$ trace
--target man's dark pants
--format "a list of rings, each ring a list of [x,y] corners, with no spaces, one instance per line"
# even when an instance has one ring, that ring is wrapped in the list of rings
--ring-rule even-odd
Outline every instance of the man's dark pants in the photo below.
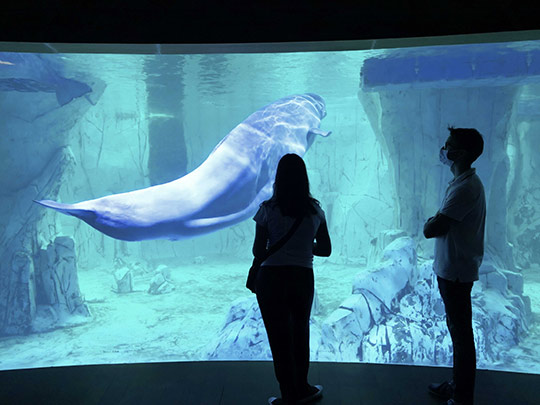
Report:
[[[459,402],[463,402],[469,404],[473,403],[476,367],[476,356],[472,323],[471,291],[473,286],[472,282],[464,283],[457,281],[454,282],[437,277],[439,289],[445,306],[447,323],[453,345],[453,378],[455,385],[454,399]]]
[[[269,340],[270,347],[272,352],[275,374],[280,386],[282,397],[285,401],[305,396],[309,388],[307,379],[308,375],[310,350],[309,345],[309,321],[314,292],[314,278],[312,269],[296,266],[262,266],[259,271],[256,287],[257,291],[257,298]]]

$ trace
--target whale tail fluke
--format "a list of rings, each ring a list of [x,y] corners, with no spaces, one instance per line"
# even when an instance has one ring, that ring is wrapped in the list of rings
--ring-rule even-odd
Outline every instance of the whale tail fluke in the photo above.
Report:
[[[50,200],[33,200],[37,203],[46,207],[51,208],[55,210],[64,214],[73,216],[88,222],[95,218],[96,214],[94,211],[85,209],[75,208],[73,204],[68,204],[60,203]]]

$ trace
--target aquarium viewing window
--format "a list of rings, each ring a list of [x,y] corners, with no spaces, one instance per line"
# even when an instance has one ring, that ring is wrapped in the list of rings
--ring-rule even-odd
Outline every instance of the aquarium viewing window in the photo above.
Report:
[[[272,360],[255,296],[245,288],[255,228],[252,218],[259,204],[270,195],[277,162],[285,152],[302,154],[307,165],[312,194],[324,208],[334,249],[330,258],[314,258],[316,294],[311,313],[311,361],[357,362],[451,366],[451,343],[433,270],[433,241],[424,239],[421,229],[426,219],[436,212],[452,174],[437,158],[448,135],[447,126],[477,128],[484,137],[485,152],[473,166],[485,185],[487,205],[485,257],[473,290],[473,320],[479,368],[540,373],[540,178],[536,172],[540,162],[540,35],[537,31],[486,35],[395,40],[273,44],[171,45],[28,44],[0,43],[0,205],[0,369],[138,362],[235,360]],[[270,123],[280,122],[280,130],[268,130]]]

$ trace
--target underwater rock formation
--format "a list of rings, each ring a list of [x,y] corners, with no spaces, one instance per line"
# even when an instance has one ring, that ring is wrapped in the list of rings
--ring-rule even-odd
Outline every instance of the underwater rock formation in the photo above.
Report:
[[[35,295],[34,272],[33,263],[29,254],[25,252],[20,251],[14,253],[9,274],[9,280],[6,286],[7,297],[0,308],[2,313],[5,314],[2,327],[0,334],[12,335],[15,334],[26,334],[30,332],[32,323],[35,317],[36,309]]]
[[[0,91],[0,131],[4,136],[0,137],[0,151],[10,151],[0,162],[1,173],[0,186],[2,197],[0,201],[0,335],[13,334],[22,334],[49,329],[64,324],[66,314],[78,313],[80,294],[69,295],[78,290],[78,284],[69,287],[64,283],[76,282],[76,263],[71,263],[72,258],[65,249],[61,252],[64,242],[60,239],[53,244],[59,253],[54,253],[58,263],[49,263],[41,258],[40,247],[49,244],[58,234],[54,221],[49,221],[48,214],[36,207],[32,200],[57,197],[62,184],[75,165],[75,158],[69,146],[70,132],[82,116],[93,106],[104,90],[103,82],[82,74],[77,76],[91,87],[92,92],[60,104],[54,94],[46,91],[29,92],[23,91]],[[44,56],[33,59],[34,66],[37,70],[40,63],[48,73],[53,57]],[[46,272],[53,272],[45,280],[45,284],[40,284]],[[57,86],[63,86],[66,81],[59,81]],[[57,63],[54,69],[61,69]]]
[[[123,268],[116,270],[113,275],[115,281],[115,285],[113,285],[113,291],[120,294],[125,293],[129,293],[133,291],[132,274],[130,269],[124,266]]]
[[[514,269],[513,253],[509,242],[512,238],[507,229],[507,199],[513,196],[507,192],[507,184],[512,174],[507,148],[509,135],[512,131],[512,120],[519,93],[519,86],[501,86],[506,83],[527,84],[540,82],[540,53],[536,50],[497,49],[497,45],[492,45],[497,51],[485,47],[481,50],[474,47],[455,47],[451,56],[440,50],[390,51],[381,56],[367,59],[362,68],[362,85],[358,96],[365,109],[374,131],[392,162],[398,205],[398,226],[411,235],[420,234],[422,223],[437,210],[451,176],[447,168],[438,163],[438,151],[448,136],[447,125],[477,128],[485,139],[484,153],[474,164],[485,186],[487,207],[486,232],[486,250],[496,254],[506,268]]]
[[[28,253],[21,251],[15,253],[11,262],[7,292],[7,297],[2,303],[2,311],[5,315],[0,331],[0,335],[13,335],[44,331],[85,322],[90,315],[89,309],[84,302],[79,289],[73,239],[66,237],[59,237],[45,249],[39,249],[34,260]]]
[[[388,232],[395,237],[384,250],[382,260],[373,266],[361,270],[353,281],[352,294],[321,323],[312,317],[310,340],[311,360],[324,361],[450,365],[452,358],[451,340],[447,329],[444,307],[432,268],[432,260],[418,260],[415,243],[412,238],[401,236],[402,232]],[[500,270],[488,261],[480,268],[480,280],[476,282],[472,292],[473,310],[473,322],[479,367],[497,362],[505,351],[518,343],[527,331],[531,316],[530,301],[523,293],[523,280],[521,274],[505,270]],[[221,332],[208,347],[206,354],[208,359],[271,359],[266,332],[255,297],[237,300],[233,303]]]
[[[447,329],[443,304],[432,268],[432,260],[417,262],[415,245],[410,237],[401,237],[389,244],[384,251],[383,260],[380,264],[362,271],[353,282],[353,295],[345,300],[322,324],[321,339],[316,358],[323,361],[360,361],[364,362],[450,365],[451,361],[451,341]],[[530,319],[530,301],[523,293],[522,274],[498,269],[488,261],[480,268],[480,280],[476,282],[472,292],[473,310],[473,323],[479,365],[494,364],[505,350],[517,344],[522,336],[527,332]]]
[[[540,99],[540,85],[529,85],[522,88],[514,110],[514,123],[508,143],[511,157],[511,184],[509,192],[508,222],[511,239],[514,249],[514,256],[517,265],[523,268],[527,268],[532,264],[540,264],[540,222],[539,218],[540,196],[540,178],[537,173],[540,166],[540,139],[537,135],[540,130],[540,113],[538,106]]]
[[[86,83],[71,79],[63,76],[62,65],[58,64],[55,59],[51,58],[47,55],[27,53],[0,52],[0,60],[3,66],[0,72],[0,91],[11,91],[27,93],[54,93],[58,104],[63,106],[75,99],[92,92],[92,88]]]
[[[39,301],[40,289],[36,290],[34,273],[41,270],[39,258],[35,253],[40,243],[36,238],[39,221],[44,217],[43,213],[36,209],[32,200],[42,192],[57,193],[63,178],[73,164],[74,159],[69,148],[65,147],[59,149],[47,163],[41,175],[20,191],[2,199],[4,215],[0,217],[0,222],[2,229],[0,236],[0,334],[22,334],[32,332],[32,324],[36,314],[36,297]]]
[[[226,319],[223,327],[219,334],[208,346],[206,356],[207,360],[268,360],[272,358],[268,339],[258,304],[255,296],[250,296],[252,297],[239,299],[233,302]]]
[[[171,281],[171,269],[163,265],[159,265],[155,272],[155,273],[150,282],[150,285],[147,292],[150,294],[156,295],[169,293],[175,290],[176,288],[175,284]]]
[[[46,249],[40,249],[37,255],[39,264],[36,268],[36,302],[38,310],[33,325],[33,331],[40,332],[60,327],[70,326],[86,322],[90,319],[90,312],[80,291],[77,272],[77,266],[74,240],[69,237],[62,236],[55,238],[54,242],[48,245]]]
[[[17,192],[28,186],[40,176],[48,163],[52,160],[59,149],[73,143],[70,132],[84,115],[100,98],[105,88],[105,84],[94,78],[88,77],[85,81],[91,85],[93,91],[84,98],[78,98],[63,106],[59,107],[55,96],[49,93],[5,92],[0,91],[0,131],[3,135],[0,139],[0,150],[11,152],[5,156],[0,164],[3,174],[0,178],[0,188],[4,193]],[[54,198],[57,196],[44,193],[41,198]]]
[[[257,301],[256,296],[253,295],[247,298],[239,298],[233,302],[223,326],[221,330],[214,340],[208,344],[202,356],[209,360],[271,360],[272,357],[267,335]],[[320,328],[313,315],[321,313],[320,303],[316,292],[315,291],[312,309],[312,317],[310,320],[310,343],[311,347],[317,347],[320,339],[319,332]]]

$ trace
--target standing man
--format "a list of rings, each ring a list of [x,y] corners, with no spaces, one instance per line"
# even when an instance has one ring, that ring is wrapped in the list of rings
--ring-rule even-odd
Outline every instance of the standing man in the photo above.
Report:
[[[472,322],[471,292],[474,281],[478,280],[478,270],[482,262],[484,250],[484,234],[486,210],[484,189],[480,179],[471,165],[482,153],[484,144],[481,134],[475,129],[456,128],[448,127],[450,134],[440,152],[440,161],[449,166],[454,176],[448,187],[440,210],[424,224],[424,237],[435,238],[434,272],[437,276],[439,288],[445,307],[447,325],[451,336],[453,348],[453,379],[442,383],[430,384],[428,388],[429,392],[448,401],[447,405],[473,404],[476,364],[476,356]]]

